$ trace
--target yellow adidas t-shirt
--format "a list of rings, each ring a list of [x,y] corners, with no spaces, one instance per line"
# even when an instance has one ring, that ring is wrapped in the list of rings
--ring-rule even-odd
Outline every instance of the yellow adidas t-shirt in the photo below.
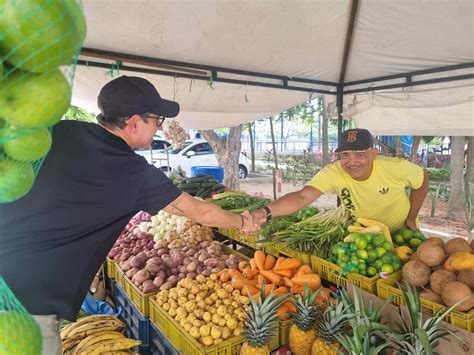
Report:
[[[387,225],[392,232],[398,229],[404,224],[410,208],[409,197],[406,188],[418,189],[422,186],[424,174],[421,167],[411,162],[402,159],[382,156],[377,156],[373,163],[372,173],[368,179],[363,181],[354,180],[344,170],[339,161],[327,166],[313,177],[307,186],[312,186],[324,193],[330,191],[335,192],[349,211],[355,217],[364,217],[380,221]]]

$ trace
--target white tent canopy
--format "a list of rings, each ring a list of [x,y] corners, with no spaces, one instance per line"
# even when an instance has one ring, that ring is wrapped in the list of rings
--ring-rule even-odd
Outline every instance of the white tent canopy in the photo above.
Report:
[[[234,126],[283,111],[321,93],[335,94],[339,83],[344,82],[344,105],[359,126],[371,129],[375,134],[474,135],[474,2],[470,0],[403,0],[394,2],[389,0],[228,0],[224,1],[210,0],[82,0],[88,26],[84,48],[110,52],[114,55],[99,58],[84,51],[74,81],[73,104],[98,112],[96,98],[99,90],[111,77],[104,72],[119,60],[121,69],[113,71],[114,76],[120,74],[144,76],[154,83],[163,97],[177,100],[181,106],[180,120],[186,128],[204,129]],[[424,79],[464,75],[463,80],[414,86],[409,88],[389,88],[373,92],[365,90],[350,94],[350,90],[410,80],[414,82]],[[458,65],[460,69],[427,75],[413,75],[408,78],[395,78],[391,81],[357,82],[362,80]],[[345,49],[351,22],[351,4],[358,4],[346,63]],[[158,75],[142,72],[154,70],[167,74]],[[162,64],[173,64],[174,68],[164,69]]]

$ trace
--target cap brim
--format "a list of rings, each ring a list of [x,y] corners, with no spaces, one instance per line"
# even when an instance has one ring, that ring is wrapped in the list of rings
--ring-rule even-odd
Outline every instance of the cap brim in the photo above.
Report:
[[[173,101],[162,99],[161,99],[159,103],[153,106],[151,112],[159,116],[163,116],[168,118],[172,118],[177,116],[178,115],[180,111],[180,107],[178,103]]]

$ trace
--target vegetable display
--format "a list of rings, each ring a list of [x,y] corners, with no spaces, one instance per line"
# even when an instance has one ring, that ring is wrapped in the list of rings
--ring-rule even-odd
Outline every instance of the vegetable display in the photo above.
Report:
[[[213,193],[220,193],[224,192],[225,186],[219,183],[216,178],[205,174],[196,174],[195,176],[188,178],[183,179],[178,183],[178,188],[187,193],[193,196],[198,197],[205,198],[209,196]]]
[[[213,195],[211,202],[230,212],[234,213],[239,214],[247,210],[251,212],[261,207],[266,205],[271,200],[267,199],[261,199],[254,197],[242,192],[235,192],[231,191],[229,192],[225,192]]]

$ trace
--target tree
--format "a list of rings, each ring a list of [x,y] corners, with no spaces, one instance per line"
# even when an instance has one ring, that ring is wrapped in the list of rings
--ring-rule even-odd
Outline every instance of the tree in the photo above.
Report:
[[[322,163],[323,167],[330,163],[329,146],[329,141],[328,128],[330,112],[329,107],[330,106],[325,103],[325,99],[323,96],[322,101],[322,105],[323,109],[322,114]]]
[[[239,187],[239,173],[238,175],[239,157],[241,150],[241,141],[242,125],[237,125],[239,126],[229,128],[229,134],[225,136],[218,136],[214,130],[200,130],[202,136],[206,139],[213,149],[219,164],[219,165],[223,167],[225,173],[224,184],[232,190],[237,190]]]
[[[71,105],[70,107],[64,116],[64,119],[69,120],[73,120],[85,122],[95,122],[95,118],[96,118],[94,114],[87,111],[87,110]]]
[[[448,205],[448,218],[457,220],[462,219],[465,215],[465,206],[464,189],[463,178],[464,156],[465,137],[453,137],[451,137],[451,160],[450,165],[451,169],[450,184],[450,193]]]
[[[469,209],[468,218],[471,231],[474,231],[474,179],[474,137],[471,136],[467,138],[468,146],[466,157],[466,169],[464,178],[465,190],[465,195],[468,202]]]
[[[413,138],[413,142],[411,148],[410,156],[410,160],[413,162],[418,162],[418,156],[417,154],[419,146],[421,142],[422,137],[420,136],[414,136]]]
[[[251,172],[255,172],[255,147],[253,131],[254,122],[251,122],[247,124],[247,126],[249,134],[250,143],[251,163]]]

